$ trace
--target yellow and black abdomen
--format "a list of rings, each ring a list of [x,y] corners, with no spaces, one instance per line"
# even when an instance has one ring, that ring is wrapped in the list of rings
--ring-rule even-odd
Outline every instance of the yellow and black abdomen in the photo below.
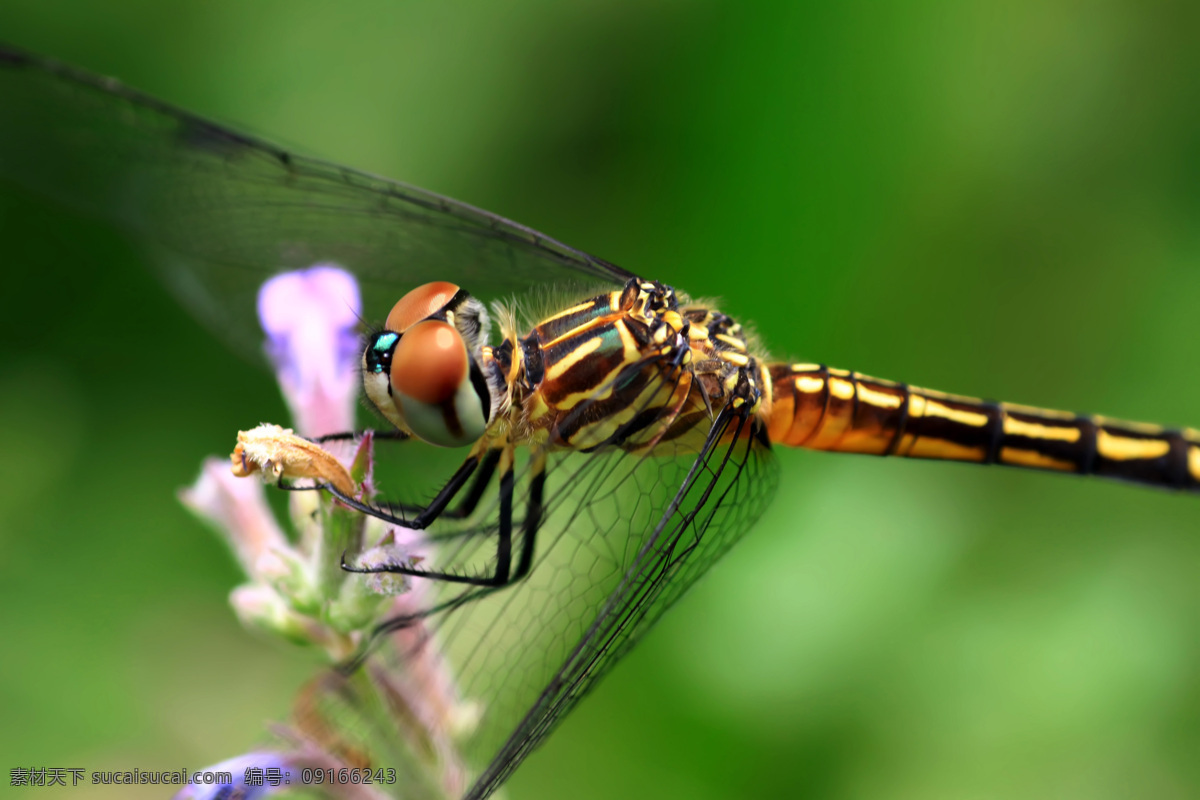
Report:
[[[1080,474],[1091,474],[1172,488],[1200,491],[1200,432],[1191,429],[1173,430],[1150,425],[950,395],[813,364],[773,364],[769,368],[772,384],[772,403],[768,426],[773,443],[822,450],[1007,465]]]

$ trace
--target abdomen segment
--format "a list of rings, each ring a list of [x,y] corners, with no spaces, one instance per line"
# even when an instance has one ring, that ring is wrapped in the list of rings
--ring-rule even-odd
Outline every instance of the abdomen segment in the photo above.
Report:
[[[1191,429],[1173,430],[1157,426],[950,395],[814,364],[774,364],[769,366],[773,399],[769,420],[769,435],[773,443],[821,450],[997,464],[1080,474],[1091,474],[1172,488],[1200,491],[1200,432]]]

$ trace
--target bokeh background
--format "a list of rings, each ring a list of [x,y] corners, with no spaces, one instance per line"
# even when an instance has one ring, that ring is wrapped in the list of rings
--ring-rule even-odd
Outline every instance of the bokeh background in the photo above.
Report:
[[[301,1],[6,0],[0,7],[0,38],[122,79],[173,102],[307,151],[448,194],[512,217],[636,271],[724,301],[724,310],[754,322],[771,352],[968,394],[1174,424],[1200,424],[1200,50],[1195,46],[1200,7],[1185,2],[789,3],[774,5],[669,1],[331,4]],[[1170,798],[1200,794],[1200,500],[1121,485],[991,468],[783,452],[783,488],[764,520],[594,692],[509,782],[509,797]],[[315,667],[311,657],[244,633],[225,604],[238,575],[220,543],[174,500],[206,455],[229,452],[235,430],[285,414],[270,377],[229,353],[169,298],[122,235],[9,186],[0,187],[3,287],[0,291],[0,767],[195,768],[246,750]],[[37,797],[166,797],[165,791],[79,788]]]

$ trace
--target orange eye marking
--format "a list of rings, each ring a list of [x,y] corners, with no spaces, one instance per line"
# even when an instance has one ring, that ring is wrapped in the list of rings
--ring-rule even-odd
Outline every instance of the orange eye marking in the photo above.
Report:
[[[430,405],[440,405],[451,400],[464,380],[468,378],[469,364],[465,347],[459,334],[451,325],[439,320],[428,320],[414,325],[404,333],[394,351],[391,369],[392,384],[401,394]]]
[[[426,284],[409,291],[394,305],[387,318],[385,325],[387,330],[404,333],[412,326],[440,310],[453,298],[460,288],[452,283],[441,281]]]

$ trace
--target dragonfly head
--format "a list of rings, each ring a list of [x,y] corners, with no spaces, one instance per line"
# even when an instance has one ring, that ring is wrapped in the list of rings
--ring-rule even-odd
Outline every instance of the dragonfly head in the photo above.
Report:
[[[435,281],[412,290],[398,301],[389,314],[383,330],[368,337],[362,358],[364,391],[374,406],[393,424],[432,444],[454,448],[472,444],[483,434],[493,410],[493,393],[480,368],[481,351],[487,337],[489,322],[485,306],[456,284]]]

